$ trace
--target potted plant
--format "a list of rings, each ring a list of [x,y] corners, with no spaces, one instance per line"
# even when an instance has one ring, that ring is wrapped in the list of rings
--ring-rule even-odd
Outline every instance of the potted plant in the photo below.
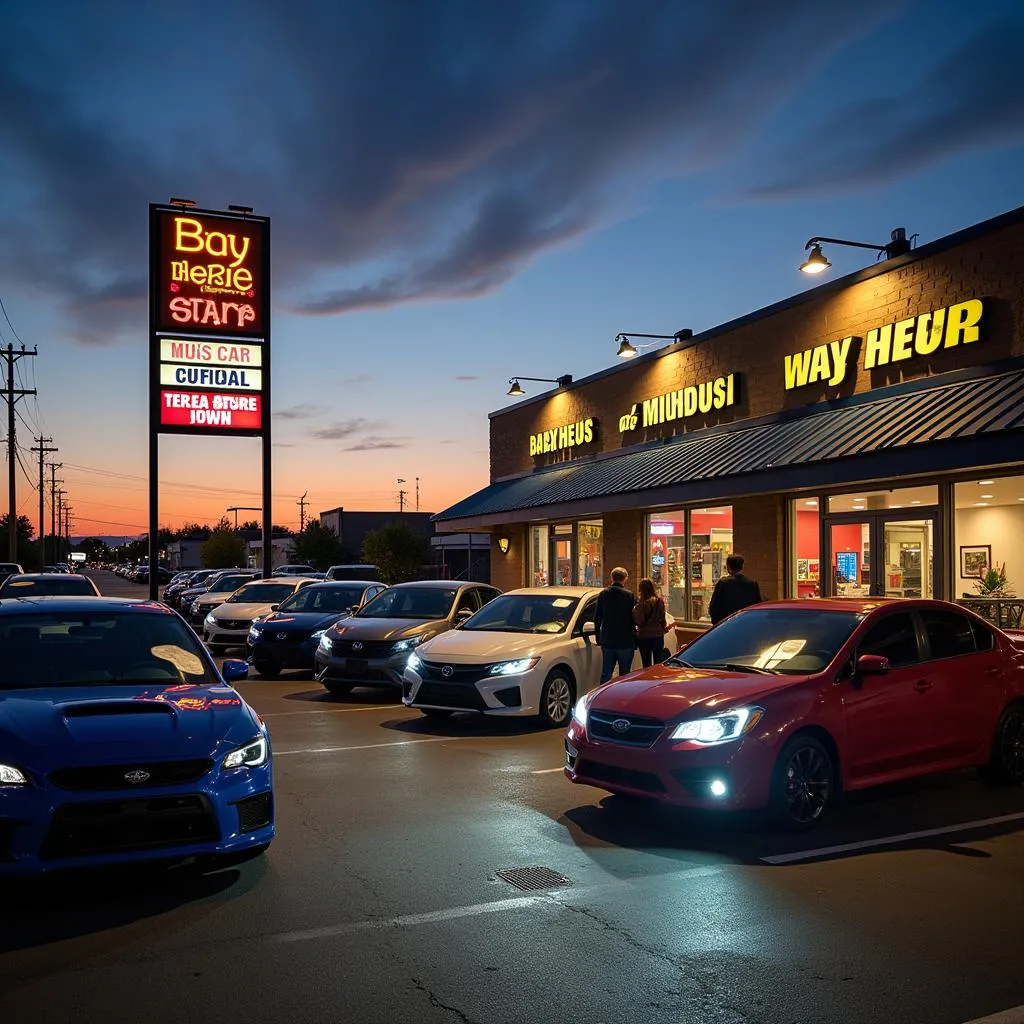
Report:
[[[1006,578],[1005,563],[989,567],[981,577],[975,581],[975,589],[981,597],[993,599],[1010,598],[1015,596],[1012,584]]]

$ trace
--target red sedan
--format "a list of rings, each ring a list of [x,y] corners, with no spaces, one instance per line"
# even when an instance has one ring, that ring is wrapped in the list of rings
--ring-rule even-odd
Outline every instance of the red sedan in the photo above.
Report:
[[[1003,632],[955,604],[937,601],[896,599],[846,600],[773,601],[747,608],[709,630],[666,663],[635,672],[593,690],[578,701],[566,737],[566,776],[573,782],[692,808],[767,809],[790,828],[813,826],[837,793],[938,771],[976,765],[993,782],[1024,783],[1024,636]]]

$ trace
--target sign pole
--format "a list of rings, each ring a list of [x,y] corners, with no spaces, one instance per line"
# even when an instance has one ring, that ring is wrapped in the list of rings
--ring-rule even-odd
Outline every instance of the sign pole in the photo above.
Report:
[[[270,297],[271,293],[269,252],[270,248],[270,226],[269,221],[264,224],[263,247],[265,255],[262,277],[262,307],[264,311],[265,323],[262,350],[262,420],[261,424],[262,466],[262,572],[264,578],[271,578],[273,571],[272,507],[272,447],[271,404],[271,350]]]
[[[156,205],[150,204],[149,240],[150,244],[150,314],[149,349],[149,560],[148,588],[150,601],[157,601],[159,596],[159,465],[160,402],[159,377],[159,342],[157,338],[157,306],[159,299],[156,280],[152,271],[159,259],[158,215]]]

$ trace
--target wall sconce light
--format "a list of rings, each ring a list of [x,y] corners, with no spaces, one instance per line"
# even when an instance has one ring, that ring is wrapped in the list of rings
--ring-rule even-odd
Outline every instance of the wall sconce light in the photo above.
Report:
[[[807,258],[799,267],[803,273],[815,275],[822,273],[832,265],[822,252],[821,243],[837,244],[875,250],[879,259],[904,255],[912,250],[916,234],[907,239],[905,228],[895,228],[891,233],[890,243],[880,245],[820,236],[809,239],[805,246],[805,250],[811,250]]]
[[[518,376],[509,380],[510,387],[507,393],[510,396],[519,397],[528,393],[520,387],[520,380],[555,383],[560,388],[565,387],[572,383],[572,375],[564,375],[558,378],[537,378],[522,376]]]
[[[506,536],[500,536],[497,541],[499,550],[503,555],[508,553],[510,545],[510,539]]]
[[[640,350],[654,347],[654,342],[634,346],[629,339],[634,337],[678,341],[692,338],[693,332],[689,329],[683,329],[672,335],[665,335],[643,334],[631,332],[624,332],[617,335],[615,340],[620,344],[616,353],[618,357],[628,359],[637,357]]]

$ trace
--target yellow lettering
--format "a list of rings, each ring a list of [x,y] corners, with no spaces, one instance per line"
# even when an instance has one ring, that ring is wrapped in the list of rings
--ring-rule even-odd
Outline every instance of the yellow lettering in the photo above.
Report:
[[[712,382],[702,382],[698,388],[698,401],[699,409],[702,414],[707,414],[712,410],[713,404],[713,386]]]
[[[558,428],[558,436],[557,447],[564,448],[568,446],[568,428],[564,425]]]
[[[643,425],[645,428],[649,426],[657,425],[660,421],[658,417],[658,407],[657,398],[645,399],[643,402]]]
[[[839,341],[829,342],[832,362],[832,375],[828,382],[831,387],[839,386],[845,379],[848,363],[848,359],[853,340],[852,335]]]
[[[734,404],[735,400],[734,374],[730,374],[727,379],[727,398],[726,405],[731,406]]]
[[[588,418],[584,423],[584,443],[590,443],[593,439],[593,418]]]
[[[535,435],[531,434],[529,441],[530,457],[537,455],[537,439]]]
[[[983,304],[981,299],[973,299],[962,303],[949,307],[944,347],[949,348],[961,343],[968,344],[975,342],[979,339],[980,335],[979,323],[983,313]]]
[[[714,410],[720,410],[727,404],[727,380],[724,378],[719,378],[714,381]]]
[[[697,412],[698,402],[697,389],[693,386],[687,386],[684,390],[684,415],[687,417],[693,416]]]
[[[810,369],[812,353],[811,349],[785,356],[785,389],[790,390],[807,384]]]
[[[175,249],[182,252],[198,252],[203,250],[204,246],[202,224],[197,220],[189,218],[177,217],[175,221]],[[188,239],[195,240],[194,246],[185,244]]]
[[[892,361],[901,361],[909,358],[914,354],[912,346],[916,322],[916,317],[899,321],[893,327]]]
[[[827,380],[832,375],[829,367],[828,350],[828,346],[816,346],[812,351],[811,366],[808,380],[812,383],[823,380]]]
[[[879,366],[886,365],[890,360],[890,350],[892,330],[892,325],[887,325],[881,328],[872,328],[867,335],[865,345],[865,369],[869,370]]]
[[[915,353],[919,355],[928,355],[936,351],[941,345],[942,341],[945,309],[941,309],[931,313],[925,313],[918,316],[914,344]]]

